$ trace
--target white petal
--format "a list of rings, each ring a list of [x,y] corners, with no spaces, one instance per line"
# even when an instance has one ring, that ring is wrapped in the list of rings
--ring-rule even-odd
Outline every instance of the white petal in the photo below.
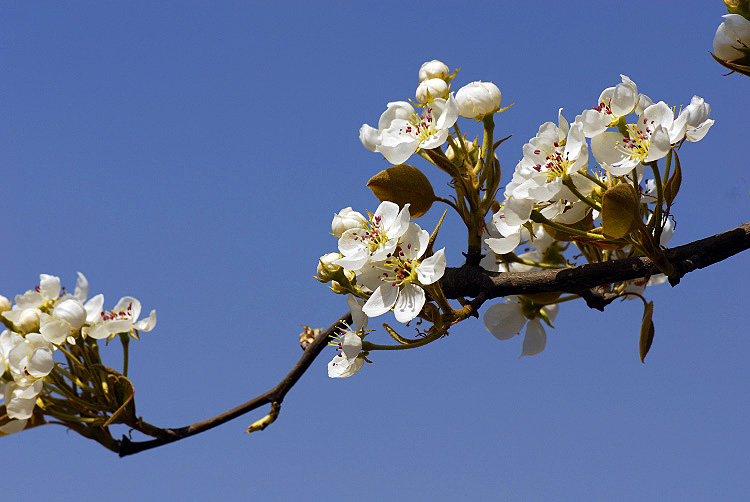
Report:
[[[394,307],[394,312],[396,320],[403,323],[408,322],[417,316],[421,311],[425,303],[425,295],[422,288],[413,284],[408,284],[401,289]]]
[[[61,287],[60,286],[60,281],[59,277],[49,275],[45,274],[40,274],[40,283],[39,288],[40,292],[44,297],[46,299],[56,299],[60,294]]]
[[[45,324],[41,327],[40,332],[49,342],[58,345],[64,342],[69,335],[70,335],[71,329],[70,325],[61,320],[55,320]]]
[[[363,312],[369,317],[375,317],[383,314],[389,310],[396,302],[399,292],[399,287],[388,283],[382,283],[373,293],[363,307]]]
[[[446,263],[444,248],[442,248],[427,259],[423,260],[417,268],[417,273],[419,282],[424,285],[428,285],[433,283],[442,277],[444,274]]]
[[[85,303],[84,308],[87,314],[86,317],[86,322],[91,324],[95,322],[100,319],[100,315],[102,311],[104,299],[103,294],[98,294]]]
[[[147,332],[151,331],[155,327],[157,320],[156,315],[156,311],[152,310],[148,318],[145,318],[137,322],[132,326],[137,330]]]
[[[351,361],[347,360],[343,355],[336,355],[328,365],[328,376],[332,378],[343,378],[351,376],[362,368],[364,361],[362,358],[357,358]]]
[[[349,307],[352,315],[353,323],[356,332],[365,329],[368,321],[368,317],[364,313],[362,309],[364,302],[359,301],[357,298],[350,294],[347,298],[347,304]]]
[[[520,243],[520,231],[519,231],[506,237],[496,238],[489,238],[484,241],[492,251],[500,255],[512,252]]]
[[[528,322],[522,348],[522,354],[518,357],[536,355],[543,351],[546,345],[546,334],[544,329],[539,320],[535,319]]]
[[[370,151],[375,152],[377,147],[380,143],[380,132],[376,129],[364,123],[359,130],[359,138],[362,144]]]
[[[506,340],[511,338],[515,335],[520,332],[526,322],[526,318],[522,314],[519,303],[514,302],[495,304],[488,308],[483,317],[484,324],[487,330],[500,340]]]
[[[77,272],[78,276],[77,282],[74,293],[74,297],[78,299],[82,303],[88,298],[89,290],[89,284],[86,277],[81,272]]]

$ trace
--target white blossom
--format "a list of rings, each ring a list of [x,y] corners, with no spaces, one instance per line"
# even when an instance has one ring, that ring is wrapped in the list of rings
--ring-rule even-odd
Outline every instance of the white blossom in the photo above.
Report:
[[[724,20],[717,29],[713,42],[713,52],[719,58],[726,61],[733,61],[747,56],[750,52],[750,21],[738,14],[728,14],[723,16]]]

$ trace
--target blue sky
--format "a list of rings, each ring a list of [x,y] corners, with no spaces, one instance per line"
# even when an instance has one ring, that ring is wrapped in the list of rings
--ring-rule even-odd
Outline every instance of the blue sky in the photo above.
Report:
[[[543,122],[556,119],[559,106],[571,120],[625,73],[651,98],[680,106],[697,93],[710,103],[716,123],[704,140],[682,149],[684,183],[674,210],[678,224],[674,246],[735,227],[748,219],[750,182],[746,151],[747,80],[724,72],[707,54],[724,10],[722,2],[633,2],[430,3],[134,2],[6,2],[1,9],[0,164],[4,176],[1,203],[4,237],[1,293],[9,297],[37,285],[39,273],[58,274],[71,289],[80,270],[111,307],[121,296],[132,295],[159,314],[158,327],[131,345],[131,370],[139,414],[155,425],[179,427],[218,414],[274,386],[301,354],[296,340],[302,324],[327,326],[347,310],[345,301],[312,278],[318,256],[335,249],[336,240],[328,234],[333,213],[346,206],[374,211],[378,204],[364,183],[388,163],[362,147],[356,135],[361,123],[375,124],[387,101],[412,99],[420,63],[436,58],[461,69],[454,88],[474,80],[493,80],[514,107],[497,119],[497,137],[514,134],[498,151],[506,184],[525,144]],[[1,439],[6,460],[3,498],[55,496],[66,501],[91,493],[111,500],[320,499],[343,496],[361,500],[733,500],[748,493],[747,362],[750,350],[746,320],[748,253],[685,277],[679,287],[659,286],[646,293],[655,303],[656,339],[644,366],[637,355],[641,302],[613,303],[602,314],[575,303],[563,305],[542,355],[520,359],[521,338],[500,343],[473,319],[456,327],[447,338],[420,350],[371,356],[374,362],[349,380],[328,380],[325,365],[335,352],[324,353],[286,398],[279,420],[269,429],[246,436],[245,428],[266,412],[259,411],[199,436],[123,459],[61,427],[47,426]],[[459,266],[465,240],[454,217],[441,232],[439,246],[446,246],[449,265]],[[444,178],[430,172],[435,188],[446,193]],[[106,357],[115,366],[121,354],[114,344]],[[423,226],[429,229],[439,215],[429,213]]]

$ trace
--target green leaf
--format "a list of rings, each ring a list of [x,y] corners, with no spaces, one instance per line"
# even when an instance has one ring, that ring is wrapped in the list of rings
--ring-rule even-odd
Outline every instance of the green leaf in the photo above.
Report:
[[[676,151],[673,151],[674,159],[674,171],[664,187],[664,196],[668,207],[671,207],[681,185],[682,179],[681,165]]]
[[[409,212],[412,218],[417,218],[425,214],[436,199],[433,188],[425,175],[415,167],[405,164],[399,164],[391,167],[375,175],[367,182],[367,186],[381,202],[386,201],[394,202],[402,208],[406,203],[410,204]]]
[[[634,190],[628,183],[621,183],[608,189],[602,196],[602,223],[603,233],[607,236],[617,239],[621,238],[629,234],[633,229],[638,221],[636,215],[639,215],[639,203]]]
[[[645,306],[640,330],[639,345],[639,353],[642,363],[645,363],[645,358],[652,344],[655,330],[652,319],[653,311],[653,301],[649,301]]]

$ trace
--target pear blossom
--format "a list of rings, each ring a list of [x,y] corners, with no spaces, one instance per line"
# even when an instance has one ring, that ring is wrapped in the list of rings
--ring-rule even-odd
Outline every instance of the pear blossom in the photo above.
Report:
[[[426,301],[425,294],[422,286],[432,284],[443,276],[446,264],[444,248],[425,259],[421,259],[426,250],[429,240],[429,234],[415,223],[410,223],[408,229],[400,238],[398,244],[384,261],[371,263],[362,273],[359,278],[362,283],[374,291],[363,307],[363,312],[370,317],[378,316],[393,308],[397,321],[404,323],[409,322],[420,313]]]
[[[698,96],[693,96],[691,103],[680,112],[680,115],[686,114],[686,131],[685,136],[688,142],[696,142],[702,139],[707,133],[710,128],[714,123],[714,120],[709,119],[710,111],[710,105],[704,101],[704,99]]]
[[[602,92],[597,102],[597,106],[584,112],[575,118],[575,122],[580,122],[583,126],[583,132],[588,139],[600,134],[610,127],[616,125],[620,118],[634,111],[639,101],[637,86],[628,76],[620,74],[622,82],[613,87],[609,87]]]
[[[135,330],[147,332],[152,330],[156,324],[156,311],[152,310],[148,318],[137,320],[141,312],[141,303],[136,299],[132,297],[126,296],[119,301],[112,311],[106,312],[101,312],[99,321],[92,326],[83,328],[83,335],[96,339],[101,339],[113,336],[119,333],[131,333]]]
[[[450,69],[446,64],[438,60],[431,60],[433,61],[426,62],[421,65],[419,72],[419,82],[422,82],[426,80],[436,78],[446,80],[450,78]]]
[[[459,112],[462,117],[480,119],[484,116],[495,112],[499,109],[501,102],[502,94],[498,87],[492,82],[475,81],[468,84],[458,90],[455,97]]]
[[[46,274],[40,274],[40,284],[34,290],[28,291],[22,295],[15,296],[15,305],[18,309],[37,308],[50,301],[56,300],[60,297],[61,287],[59,277],[53,276]]]
[[[366,228],[367,224],[367,219],[360,213],[352,209],[352,207],[347,207],[335,214],[332,223],[332,234],[339,239],[345,231],[351,228]]]
[[[382,131],[389,128],[394,120],[400,119],[407,120],[415,114],[414,108],[406,101],[388,102],[386,111],[380,117],[377,130],[367,124],[362,125],[359,132],[359,138],[363,145],[369,150],[374,152],[377,151],[382,139]]]
[[[484,324],[487,330],[500,340],[508,340],[520,332],[526,325],[526,332],[522,346],[522,352],[520,357],[525,356],[535,355],[543,351],[546,345],[546,333],[539,319],[543,319],[549,323],[554,320],[559,309],[557,303],[541,307],[531,301],[513,296],[508,298],[505,303],[498,303],[488,308],[483,318]]]
[[[23,339],[18,341],[10,351],[7,358],[8,362],[8,368],[15,381],[20,384],[26,384],[42,378],[48,375],[52,370],[54,366],[53,355],[54,347],[45,337],[37,333],[29,333]]]
[[[627,124],[628,135],[624,136],[618,132],[605,132],[593,138],[591,145],[594,155],[604,169],[614,176],[624,176],[640,165],[660,159],[666,156],[672,144],[676,143],[685,137],[688,114],[681,114],[675,121],[673,112],[664,102],[660,102],[650,106],[639,116],[637,124]]]
[[[347,230],[339,237],[338,247],[343,257],[331,263],[340,266],[348,270],[358,271],[369,261],[380,261],[385,259],[387,255],[393,251],[398,242],[398,238],[407,231],[410,217],[409,204],[405,204],[404,208],[400,209],[398,205],[389,201],[383,201],[372,216],[370,221],[366,221],[366,227],[354,227]]]
[[[424,104],[432,101],[437,98],[447,99],[449,92],[449,88],[445,80],[438,78],[432,78],[422,81],[418,86],[416,92],[416,98],[419,103]]]
[[[715,55],[720,59],[727,61],[735,61],[747,57],[750,53],[750,21],[738,14],[728,14],[723,16],[724,20],[718,28],[713,41],[713,50]]]
[[[563,177],[574,175],[579,178],[575,173],[588,167],[588,145],[585,139],[582,122],[575,122],[571,127],[561,114],[562,108],[559,113],[560,128],[551,123],[544,124],[535,138],[531,139],[523,148],[524,156],[516,168],[517,175],[506,189],[513,197],[520,199],[532,199],[539,202],[554,200],[564,188]],[[570,200],[577,200],[569,191],[564,198]],[[585,183],[581,178],[578,182]]]
[[[449,130],[455,123],[458,117],[458,108],[452,92],[447,99],[436,99],[430,103],[425,105],[421,115],[414,114],[406,119],[398,118],[393,120],[385,130],[380,129],[380,141],[376,149],[385,156],[387,160],[393,164],[400,164],[404,162],[420,148],[425,149],[433,149],[442,145],[448,138]]]
[[[28,384],[21,384],[14,382],[7,382],[4,386],[4,402],[8,417],[12,419],[23,420],[29,419],[32,416],[37,397],[41,392],[43,388],[43,380],[37,380]]]
[[[364,364],[364,358],[358,357],[362,350],[362,336],[367,324],[367,317],[362,310],[362,305],[354,296],[349,295],[347,302],[351,311],[354,329],[343,329],[335,342],[328,343],[334,345],[338,348],[338,352],[328,364],[328,375],[332,378],[343,378],[351,376],[362,368]]]

